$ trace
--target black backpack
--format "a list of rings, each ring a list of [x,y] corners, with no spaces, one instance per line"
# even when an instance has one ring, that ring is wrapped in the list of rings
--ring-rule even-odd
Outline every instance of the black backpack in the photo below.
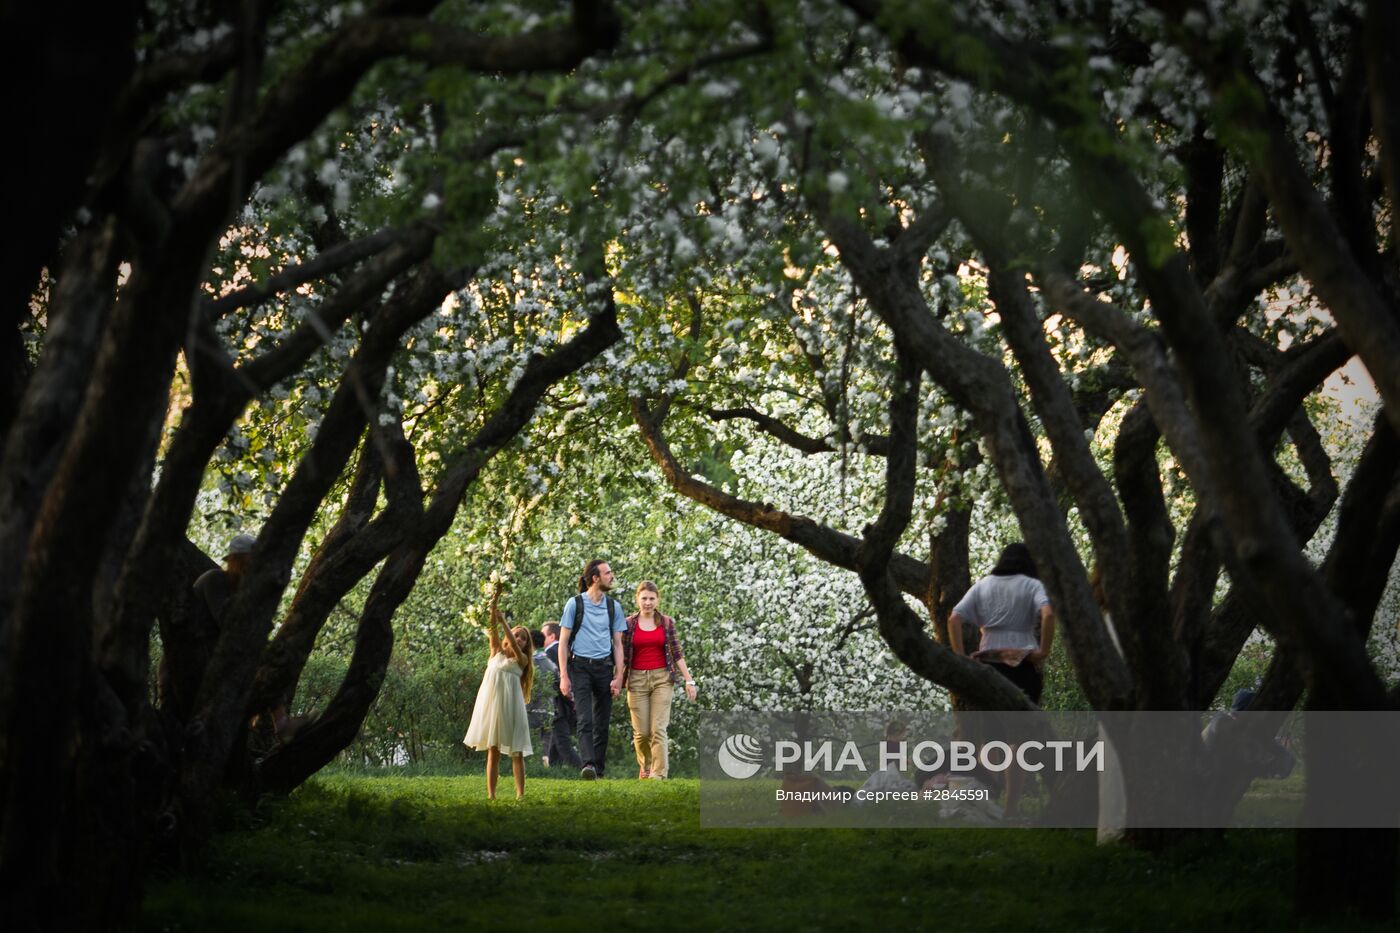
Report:
[[[572,635],[569,642],[571,659],[576,656],[574,649],[578,635],[581,633],[585,612],[584,602],[585,594],[581,592],[575,598],[575,623]],[[609,652],[611,658],[611,624],[614,617],[614,610],[621,611],[617,601],[609,595],[605,595],[608,621],[608,630],[605,634],[606,640],[610,647]]]

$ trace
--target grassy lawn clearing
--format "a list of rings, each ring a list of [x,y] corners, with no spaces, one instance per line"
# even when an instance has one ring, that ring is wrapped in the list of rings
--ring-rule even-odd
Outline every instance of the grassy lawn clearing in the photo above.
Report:
[[[530,776],[525,802],[515,802],[508,775],[502,777],[498,802],[485,800],[484,776],[416,777],[333,774],[318,778],[289,798],[266,806],[255,820],[218,838],[200,870],[152,882],[138,929],[172,931],[563,929],[913,929],[1202,929],[1255,930],[1291,928],[1292,838],[1277,831],[1240,831],[1158,855],[1095,846],[1092,830],[857,830],[853,829],[706,830],[699,825],[697,780],[599,782]],[[1365,929],[1351,922],[1334,929]]]

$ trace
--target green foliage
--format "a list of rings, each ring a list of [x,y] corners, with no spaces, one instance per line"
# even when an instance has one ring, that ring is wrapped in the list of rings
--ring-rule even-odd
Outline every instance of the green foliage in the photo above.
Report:
[[[1057,635],[1050,657],[1043,671],[1044,679],[1041,705],[1043,709],[1061,711],[1088,711],[1091,707],[1078,682],[1067,653],[1067,642],[1062,633]]]
[[[1005,194],[1004,219],[1028,254],[1080,243],[1086,282],[1149,328],[1151,318],[1136,266],[1174,257],[1184,219],[1184,171],[1173,150],[1200,130],[1205,89],[1150,22],[1122,22],[1105,10],[1111,27],[1155,44],[1151,68],[1125,64],[1103,47],[1096,26],[1024,6],[998,12],[1001,34],[1049,42],[1055,103],[1082,119],[1060,130],[989,90],[1007,64],[963,26],[984,24],[954,4],[884,4],[888,37],[823,4],[776,2],[627,6],[622,48],[565,74],[501,77],[395,61],[377,65],[340,110],[270,171],[220,249],[206,287],[215,294],[309,255],[334,215],[350,236],[432,215],[444,229],[435,260],[474,267],[474,281],[405,341],[381,400],[382,417],[400,417],[428,484],[475,433],[530,359],[577,331],[590,305],[577,260],[582,248],[603,244],[624,337],[601,361],[548,392],[527,430],[489,463],[395,619],[396,650],[383,692],[349,757],[359,762],[455,763],[485,651],[482,625],[493,574],[502,580],[513,620],[534,627],[556,618],[585,559],[612,559],[626,606],[639,578],[657,580],[702,684],[702,704],[843,706],[895,697],[924,707],[942,704],[944,693],[912,678],[867,627],[837,653],[831,646],[867,605],[852,576],[672,495],[649,460],[629,415],[633,397],[672,401],[665,434],[683,468],[728,492],[857,534],[881,506],[884,468],[856,439],[886,432],[893,342],[832,249],[814,208],[824,198],[882,242],[940,201],[927,134],[954,140],[968,179]],[[344,326],[299,377],[259,400],[230,436],[210,474],[191,537],[203,544],[258,525],[308,446],[364,321]],[[920,487],[902,551],[919,558],[951,505],[972,507],[973,578],[1018,529],[970,417],[926,381],[920,404]],[[926,251],[920,288],[949,335],[1008,367],[1013,386],[1026,395],[987,293],[984,256],[956,223]],[[1144,255],[1131,257],[1091,210],[1065,154],[1066,142],[1128,164],[1158,208],[1141,221]],[[1297,277],[1247,308],[1241,323],[1271,347],[1287,347],[1330,327],[1330,318]],[[344,670],[368,579],[345,598],[322,634],[298,703],[324,709]],[[229,316],[219,327],[231,352],[244,356],[298,325],[333,282]],[[1080,396],[1098,389],[1114,351],[1045,306],[1047,339],[1069,387]],[[452,4],[436,16],[482,34],[511,34],[565,16],[559,4]],[[286,75],[342,15],[294,6],[275,25],[291,38],[267,77]],[[834,449],[800,459],[745,422],[716,422],[712,410],[751,407]],[[1158,458],[1171,521],[1183,530],[1197,502],[1182,470],[1164,444]],[[970,83],[899,64],[890,43],[912,35],[937,48]],[[1045,693],[1048,708],[1083,708],[1060,631]],[[1121,417],[1142,395],[1130,388],[1093,427],[1092,449],[1107,477]],[[189,124],[217,123],[216,94],[190,93],[178,111]],[[694,745],[692,711],[678,702],[672,736],[681,760]],[[1086,566],[1092,561],[1088,534],[1065,493],[1066,525]],[[341,481],[302,549],[301,568],[333,519]],[[1229,683],[1256,680],[1262,656],[1246,653]],[[1245,174],[1231,160],[1222,180],[1229,201],[1237,197]],[[1023,408],[1048,465],[1052,454],[1029,402]],[[1290,477],[1305,478],[1287,444],[1278,455]],[[487,157],[463,158],[499,137],[511,143]],[[794,675],[806,658],[819,667],[814,684]],[[624,702],[613,735],[627,735]]]
[[[448,652],[396,655],[357,739],[341,754],[341,762],[362,766],[408,765],[413,766],[450,764],[459,767],[472,756],[481,757],[461,744],[487,659],[484,642],[478,651],[456,654]],[[295,715],[322,711],[339,686],[348,665],[344,659],[319,652],[310,658],[291,711]]]
[[[1213,709],[1230,709],[1234,695],[1238,690],[1245,689],[1257,690],[1262,683],[1274,650],[1274,643],[1267,638],[1259,637],[1246,643],[1237,658],[1211,705]]]

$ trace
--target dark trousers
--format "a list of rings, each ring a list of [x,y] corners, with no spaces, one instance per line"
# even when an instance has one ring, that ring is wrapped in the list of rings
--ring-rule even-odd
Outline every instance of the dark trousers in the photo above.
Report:
[[[545,745],[544,755],[550,759],[551,766],[567,764],[576,769],[582,766],[580,756],[575,748],[573,738],[577,723],[577,717],[573,703],[570,699],[558,694],[554,699],[554,716]]]
[[[609,725],[613,699],[610,686],[613,672],[613,658],[591,659],[574,656],[569,659],[568,668],[577,715],[579,751],[584,766],[592,765],[600,776],[605,769]]]
[[[1028,660],[1024,660],[1014,667],[1001,662],[990,662],[990,665],[1021,690],[1033,703],[1040,704],[1043,688],[1043,674]]]

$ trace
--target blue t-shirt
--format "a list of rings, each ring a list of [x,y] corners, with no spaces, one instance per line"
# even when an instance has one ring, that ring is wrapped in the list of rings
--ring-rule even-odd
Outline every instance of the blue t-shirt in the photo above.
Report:
[[[621,633],[626,631],[625,618],[620,603],[613,612],[614,619],[608,620],[609,599],[605,596],[596,606],[587,595],[583,593],[584,618],[581,629],[571,635],[570,646],[572,653],[584,658],[603,659],[612,657],[612,645],[611,632]],[[570,598],[564,606],[560,622],[561,627],[573,631],[575,627],[576,598]]]

